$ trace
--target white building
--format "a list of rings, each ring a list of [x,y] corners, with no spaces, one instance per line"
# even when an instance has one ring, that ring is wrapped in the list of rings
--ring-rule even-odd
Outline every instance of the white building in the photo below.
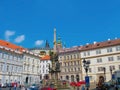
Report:
[[[84,58],[87,62],[89,59],[90,63],[90,66],[88,72],[89,77],[90,75],[90,80],[91,82],[95,82],[98,81],[99,76],[104,76],[106,78],[106,82],[107,81],[111,80],[112,76],[112,73],[117,70],[120,70],[120,39],[116,39],[114,40],[110,40],[103,42],[97,42],[99,43],[94,42],[94,44],[88,44],[84,46],[83,45],[80,49],[81,55],[81,61],[82,59],[81,63],[82,62]],[[85,69],[83,67],[83,62],[82,65],[82,73],[84,78],[86,74],[85,72]],[[103,69],[104,67],[105,69],[105,70]]]
[[[40,74],[41,80],[44,79],[49,78],[49,64],[51,66],[50,56],[49,55],[45,55],[47,56],[42,57],[40,61],[40,70],[41,76]]]
[[[0,46],[0,83],[3,84],[8,83],[17,82],[21,83],[22,81],[22,70],[23,62],[22,64],[23,60],[23,56],[21,52],[16,50],[11,49],[3,46]]]
[[[40,72],[40,56],[36,54],[34,54],[26,49],[21,47],[5,41],[1,40],[0,41],[0,46],[1,44],[0,49],[0,79],[1,83],[7,83],[16,82],[20,82],[21,84],[25,84],[27,81],[27,85],[28,84],[38,83],[40,80],[40,76],[39,78]]]
[[[22,77],[23,84],[27,83],[27,84],[31,85],[29,84],[39,83],[40,81],[40,76],[39,78],[40,72],[40,67],[39,69],[40,65],[40,56],[36,54],[35,54],[32,52],[25,50],[23,50],[23,74],[22,72],[23,79]]]

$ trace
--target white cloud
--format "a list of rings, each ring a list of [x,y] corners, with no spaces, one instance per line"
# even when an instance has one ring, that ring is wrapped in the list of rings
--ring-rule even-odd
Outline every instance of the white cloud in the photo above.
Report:
[[[5,33],[5,38],[8,42],[10,40],[10,36],[13,36],[15,33],[15,31],[6,30]]]
[[[44,42],[44,40],[37,40],[36,42],[35,40],[35,45],[38,46],[42,45]]]
[[[21,35],[17,37],[17,39],[16,37],[14,41],[17,43],[20,43],[25,40],[25,35]]]

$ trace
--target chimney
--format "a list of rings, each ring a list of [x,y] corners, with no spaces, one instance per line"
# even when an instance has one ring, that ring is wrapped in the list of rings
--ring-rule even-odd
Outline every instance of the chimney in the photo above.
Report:
[[[96,44],[98,42],[94,41],[93,43]]]

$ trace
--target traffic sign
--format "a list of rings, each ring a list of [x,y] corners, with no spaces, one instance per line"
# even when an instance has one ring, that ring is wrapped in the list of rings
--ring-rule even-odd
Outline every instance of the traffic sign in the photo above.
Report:
[[[90,76],[85,76],[86,87],[89,87],[90,86],[89,77]]]
[[[112,75],[112,79],[114,80],[115,79],[115,75],[113,73]]]

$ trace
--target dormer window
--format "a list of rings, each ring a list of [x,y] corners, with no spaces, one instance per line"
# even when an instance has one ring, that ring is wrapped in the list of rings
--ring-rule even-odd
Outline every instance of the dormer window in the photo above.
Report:
[[[108,44],[112,43],[110,42],[112,41],[108,41]]]
[[[100,44],[97,44],[98,47]]]

